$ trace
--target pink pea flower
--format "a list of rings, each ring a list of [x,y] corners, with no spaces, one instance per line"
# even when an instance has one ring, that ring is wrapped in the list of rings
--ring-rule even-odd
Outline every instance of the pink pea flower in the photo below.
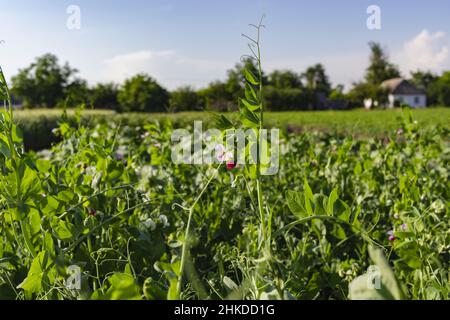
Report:
[[[405,223],[404,222],[401,226],[402,230],[405,231],[407,230],[407,224]]]
[[[233,162],[227,162],[226,164],[227,170],[231,170],[235,168],[236,166],[237,165]]]
[[[394,235],[394,234],[393,230],[391,230],[387,232],[388,236],[388,240],[392,242],[393,241],[396,239]]]

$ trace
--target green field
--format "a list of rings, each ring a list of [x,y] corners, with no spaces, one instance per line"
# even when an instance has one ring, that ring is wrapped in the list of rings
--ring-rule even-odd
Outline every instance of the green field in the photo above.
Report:
[[[448,129],[430,126],[449,116],[446,109],[413,112],[420,121],[394,121],[400,112],[361,112],[279,113],[267,115],[272,123],[302,125],[307,128],[374,129],[380,131],[401,128],[381,138],[310,132],[286,135],[280,142],[281,152],[278,174],[258,178],[252,165],[226,166],[222,164],[202,165],[176,164],[171,157],[175,148],[171,138],[174,128],[171,120],[142,126],[118,125],[112,121],[87,126],[88,122],[65,119],[59,123],[60,141],[44,153],[21,153],[21,139],[7,121],[0,136],[3,142],[0,157],[4,172],[0,177],[0,200],[3,205],[0,216],[0,299],[313,299],[448,299],[450,290],[448,279],[450,243],[448,169]],[[200,114],[154,115],[116,115],[104,113],[100,116],[144,121],[166,117],[185,122],[200,118]],[[58,112],[34,111],[18,114],[16,118],[23,121],[25,116],[38,122]],[[80,289],[74,290],[66,284],[72,266],[79,267]],[[373,270],[380,270],[382,291],[366,286]]]
[[[397,128],[402,115],[402,110],[398,109],[392,110],[374,110],[368,111],[361,109],[347,111],[301,111],[279,112],[267,112],[265,116],[266,125],[277,126],[281,128],[288,128],[292,131],[309,131],[313,130],[344,133],[367,136],[374,135],[382,135]],[[88,119],[94,118],[140,125],[156,120],[169,119],[179,126],[183,126],[197,120],[204,120],[207,126],[211,126],[211,115],[204,112],[184,112],[172,114],[164,113],[126,113],[120,114],[106,110],[85,110],[82,115]],[[33,137],[37,134],[48,134],[50,129],[56,126],[58,120],[62,114],[62,110],[48,109],[38,109],[34,110],[22,110],[16,111],[16,119],[26,132],[28,128],[33,128]],[[446,127],[450,122],[450,108],[442,107],[416,110],[412,110],[413,118],[418,121],[421,127],[441,125]],[[74,110],[70,110],[68,114],[74,114]]]

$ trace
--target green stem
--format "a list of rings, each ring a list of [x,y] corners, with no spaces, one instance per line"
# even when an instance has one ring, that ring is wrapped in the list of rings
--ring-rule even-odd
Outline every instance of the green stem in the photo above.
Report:
[[[213,175],[209,179],[204,187],[189,209],[188,219],[186,228],[185,233],[185,237],[182,248],[182,252],[180,266],[180,273],[177,285],[177,293],[178,299],[180,298],[181,290],[183,279],[183,274],[184,274],[188,249],[189,236],[190,232],[192,216],[196,205],[204,193],[211,182],[215,177],[221,165],[220,163]]]
[[[259,177],[256,182],[257,184],[257,192],[258,206],[261,223],[261,232],[263,237],[263,241],[265,244],[266,238],[266,226],[264,212],[263,206],[264,206],[263,200],[261,182]]]
[[[258,28],[256,46],[257,44],[257,60],[258,64],[259,86],[260,116],[257,137],[258,145],[257,168],[257,181],[256,179],[257,187],[257,192],[258,206],[261,223],[261,231],[263,238],[263,244],[266,244],[267,237],[266,236],[266,225],[264,211],[264,201],[262,193],[261,168],[260,169],[261,155],[261,147],[262,145],[260,140],[261,132],[263,128],[264,123],[263,118],[264,113],[263,102],[263,77],[261,61],[260,38],[260,33],[261,21]]]

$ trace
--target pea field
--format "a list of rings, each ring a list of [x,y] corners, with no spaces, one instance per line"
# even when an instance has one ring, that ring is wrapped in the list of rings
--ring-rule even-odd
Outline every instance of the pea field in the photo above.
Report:
[[[450,290],[449,271],[450,256],[449,163],[450,156],[448,115],[435,122],[416,120],[416,112],[397,110],[389,125],[376,133],[352,134],[338,127],[294,130],[285,122],[270,119],[267,125],[281,127],[279,141],[279,167],[276,174],[264,176],[262,163],[246,165],[220,161],[216,164],[177,164],[172,161],[174,122],[170,117],[133,122],[100,120],[94,123],[86,120],[78,110],[70,116],[65,112],[60,113],[51,134],[57,138],[50,148],[38,151],[25,151],[23,133],[11,107],[6,81],[0,72],[0,98],[6,102],[0,117],[0,299],[150,299],[338,299],[448,299]],[[236,116],[203,114],[201,118],[225,131],[238,126],[260,133],[264,126],[261,77],[246,71],[245,97],[241,99],[241,109]],[[185,121],[183,128],[192,132],[193,122]],[[264,144],[275,144],[271,141],[256,140]],[[301,111],[294,116],[302,119]]]

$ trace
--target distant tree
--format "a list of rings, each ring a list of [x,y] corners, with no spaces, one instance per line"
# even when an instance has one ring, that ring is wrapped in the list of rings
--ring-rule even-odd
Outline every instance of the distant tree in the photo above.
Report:
[[[430,71],[426,72],[419,70],[415,72],[411,72],[411,82],[415,84],[418,88],[425,91],[427,96],[427,105],[436,105],[438,102],[437,82],[439,78],[438,76]]]
[[[37,107],[43,107],[52,108],[64,101],[68,94],[68,91],[82,84],[80,80],[74,77],[78,70],[72,68],[66,63],[61,67],[56,56],[51,54],[46,54],[38,58],[29,66],[20,70],[18,74],[12,78],[12,88],[13,94],[21,99],[26,108]]]
[[[265,87],[264,92],[264,99],[266,106],[268,110],[276,111],[289,110],[306,110],[308,106],[307,94],[305,90],[301,88],[278,88],[274,86],[270,85]]]
[[[76,79],[70,83],[65,89],[65,101],[59,101],[57,105],[59,107],[63,106],[70,107],[74,107],[78,106],[82,104],[89,104],[89,89],[86,81],[82,79]]]
[[[318,64],[308,67],[307,69],[301,76],[308,94],[308,101],[309,109],[313,109],[317,108],[320,102],[321,98],[326,98],[329,94],[331,90],[331,85],[327,75],[326,74],[325,69],[322,64]]]
[[[306,71],[302,74],[302,78],[305,82],[305,86],[308,90],[325,93],[327,96],[331,89],[331,85],[325,71],[325,69],[322,64],[316,64],[316,65],[308,67]]]
[[[178,88],[170,93],[169,109],[172,111],[180,111],[199,110],[199,97],[196,91],[192,87],[188,86]]]
[[[300,75],[290,70],[276,70],[272,72],[271,72],[268,77],[268,81],[269,85],[271,85],[275,88],[283,89],[290,88],[295,88],[299,89],[303,87],[303,84],[302,84]]]
[[[370,84],[366,82],[360,82],[358,83],[354,83],[352,88],[346,96],[350,108],[359,108],[363,106],[365,99],[372,99],[372,101],[376,101],[380,107],[386,104],[388,98],[388,94],[387,90],[382,88],[380,85],[376,85]]]
[[[433,85],[433,89],[435,92],[437,96],[437,102],[439,105],[446,106],[450,106],[450,71],[447,71],[442,74],[438,79],[435,85]]]
[[[104,109],[119,110],[118,95],[118,86],[113,83],[104,83],[106,84],[99,83],[90,90],[89,99],[92,106],[96,109]]]
[[[127,112],[131,111],[142,112],[163,112],[167,110],[169,99],[169,94],[167,90],[162,87],[151,77],[145,74],[139,74],[127,80],[120,89],[118,95],[118,100],[120,104],[120,111]]]
[[[227,89],[226,83],[219,81],[213,81],[205,88],[197,92],[199,100],[199,104],[206,110],[227,111],[231,110],[236,107],[237,103],[232,101],[232,97],[230,93]]]
[[[397,67],[389,62],[389,59],[387,54],[379,43],[374,42],[370,42],[369,46],[371,50],[369,67],[366,69],[365,80],[368,84],[373,85],[379,85],[385,80],[396,77],[400,77],[400,73]]]
[[[344,99],[345,99],[345,95],[343,91],[344,91],[344,87],[341,83],[331,90],[331,91],[329,95],[329,99],[335,100]]]

